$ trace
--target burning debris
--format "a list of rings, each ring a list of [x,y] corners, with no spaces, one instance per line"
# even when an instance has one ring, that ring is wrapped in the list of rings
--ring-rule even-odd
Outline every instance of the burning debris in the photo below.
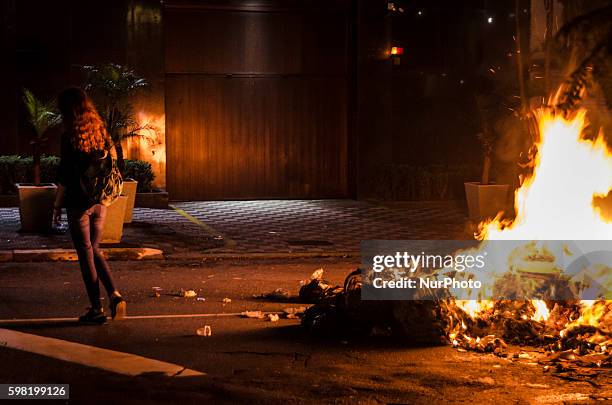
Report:
[[[611,288],[610,274],[612,263],[608,260],[580,264],[595,269],[596,280],[561,274],[554,264],[564,255],[572,255],[567,251],[555,255],[537,241],[548,240],[612,240],[612,223],[603,219],[599,208],[593,206],[594,197],[606,195],[612,187],[612,156],[601,136],[594,140],[582,139],[582,131],[585,125],[585,115],[583,111],[567,119],[545,110],[538,114],[540,135],[530,177],[524,179],[515,196],[516,217],[512,221],[498,218],[481,224],[477,238],[482,241],[479,247],[471,249],[470,253],[482,251],[490,240],[510,241],[501,255],[502,260],[493,267],[488,267],[483,289],[467,299],[458,300],[452,291],[436,299],[425,300],[417,295],[410,301],[361,301],[361,290],[369,275],[357,270],[347,277],[343,288],[333,288],[322,279],[322,273],[313,274],[312,280],[301,289],[300,298],[317,304],[305,311],[302,324],[312,332],[358,331],[372,335],[384,330],[411,343],[426,344],[450,344],[459,350],[492,354],[508,360],[542,365],[544,371],[568,380],[588,382],[595,385],[610,383],[612,362],[612,301],[606,299]],[[580,299],[580,292],[596,285],[599,289],[592,300]],[[484,289],[490,297],[533,297],[533,299],[485,299],[480,294]],[[465,271],[460,275],[467,278],[475,276]],[[534,347],[531,352],[518,348],[525,346]],[[565,297],[561,300],[552,300],[552,296]]]
[[[349,275],[341,292],[330,296],[306,310],[301,322],[310,332],[339,334],[358,333],[364,336],[395,336],[410,344],[449,344],[461,351],[471,351],[490,354],[513,361],[535,363],[542,366],[544,371],[565,379],[587,381],[593,384],[604,384],[600,380],[612,377],[609,372],[612,362],[612,301],[603,300],[588,302],[547,302],[539,300],[523,301],[502,300],[498,301],[462,301],[447,299],[436,301],[361,301],[361,272],[357,270]],[[533,354],[525,352],[524,346],[534,347]]]

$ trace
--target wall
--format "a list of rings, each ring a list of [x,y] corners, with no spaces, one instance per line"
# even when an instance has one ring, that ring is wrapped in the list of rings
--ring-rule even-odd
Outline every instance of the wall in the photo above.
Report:
[[[3,0],[0,4],[3,22],[1,45],[1,51],[6,57],[1,65],[1,83],[3,90],[0,97],[0,154],[30,154],[29,140],[33,133],[25,121],[25,115],[20,100],[21,88],[26,87],[43,99],[52,99],[65,87],[83,84],[83,76],[79,66],[112,62],[132,66],[152,83],[151,89],[136,102],[136,110],[163,124],[163,66],[161,21],[154,16],[159,15],[160,2],[155,0],[125,0],[117,1],[91,0],[87,1],[67,0],[48,2],[33,0]],[[163,154],[164,135],[162,131],[153,144],[146,142],[139,145],[130,144],[128,157],[148,160],[153,163],[157,176],[156,185],[163,187],[165,183],[165,168]],[[60,127],[50,131],[44,153],[59,154]]]
[[[515,58],[506,56],[514,51],[513,37],[515,21],[511,15],[514,9],[514,1],[453,1],[449,0],[396,2],[403,12],[387,10],[387,0],[362,0],[359,5],[356,21],[358,36],[357,98],[358,102],[356,119],[358,198],[420,199],[462,198],[463,180],[478,180],[482,154],[476,135],[482,129],[474,97],[493,76],[509,75],[516,84]],[[388,54],[392,46],[403,47],[405,53],[397,58]]]

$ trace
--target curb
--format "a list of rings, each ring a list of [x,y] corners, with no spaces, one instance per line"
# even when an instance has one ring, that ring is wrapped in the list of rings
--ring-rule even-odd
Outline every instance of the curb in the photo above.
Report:
[[[107,260],[121,261],[158,260],[181,261],[197,260],[201,261],[210,260],[254,260],[287,259],[334,258],[359,258],[361,253],[356,251],[336,252],[243,252],[217,252],[193,254],[164,254],[160,249],[146,248],[102,248]],[[8,250],[0,251],[0,263],[52,262],[63,261],[78,261],[75,249],[30,249],[28,250]]]
[[[0,262],[44,262],[67,261],[77,261],[78,259],[75,249],[34,249],[32,250],[18,250],[0,251]],[[103,248],[102,250],[108,260],[155,260],[164,259],[163,253],[160,249],[144,248]]]

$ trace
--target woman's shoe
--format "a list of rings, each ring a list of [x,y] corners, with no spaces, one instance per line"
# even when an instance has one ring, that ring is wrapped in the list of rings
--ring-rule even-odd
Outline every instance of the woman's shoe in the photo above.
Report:
[[[89,324],[93,324],[100,325],[106,323],[106,316],[104,313],[103,309],[99,309],[89,308],[88,312],[80,317],[79,318],[79,322]]]
[[[113,296],[110,301],[111,316],[113,320],[120,320],[126,318],[127,308],[127,304],[123,297],[119,296]]]

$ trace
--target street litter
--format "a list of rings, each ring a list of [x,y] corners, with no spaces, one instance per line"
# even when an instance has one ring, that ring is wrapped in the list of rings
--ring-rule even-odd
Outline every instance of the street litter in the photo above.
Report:
[[[309,303],[319,303],[323,301],[328,297],[336,296],[344,290],[340,286],[333,286],[327,281],[323,279],[324,270],[322,268],[313,272],[309,280],[305,280],[301,282],[302,286],[300,289],[299,294],[301,301]]]
[[[151,293],[150,297],[157,298],[159,298],[161,295],[161,291],[163,291],[164,290],[160,287],[155,286],[150,289],[152,289],[152,293]]]
[[[242,313],[242,316],[248,318],[258,318],[260,319],[264,317],[262,311],[246,311]]]
[[[307,308],[303,306],[301,307],[288,307],[283,309],[283,315],[288,319],[297,319],[301,317],[303,315]]]
[[[290,292],[282,288],[278,288],[273,291],[268,293],[266,293],[257,295],[253,295],[254,298],[259,299],[264,299],[283,300],[287,300],[290,296]]]
[[[548,389],[551,387],[548,385],[544,384],[530,383],[526,383],[525,385],[526,387],[535,388]]]
[[[206,299],[202,297],[199,297],[198,296],[197,301],[205,301]]]
[[[268,314],[268,319],[272,322],[278,322],[279,320],[280,319],[278,314]]]
[[[194,290],[181,290],[181,293],[182,297],[187,298],[194,298],[198,295],[197,294]]]
[[[494,385],[495,383],[494,379],[490,377],[480,377],[482,378],[478,378],[477,381],[478,382],[482,384],[489,385]]]
[[[376,328],[382,328],[412,344],[450,344],[460,353],[471,352],[486,353],[521,365],[542,367],[543,372],[564,380],[585,382],[595,386],[608,385],[609,369],[612,365],[612,301],[603,299],[578,301],[510,300],[474,301],[481,308],[471,312],[464,302],[449,297],[431,300],[361,301],[362,272],[358,269],[348,275],[342,288],[323,287],[322,272],[315,272],[310,282],[302,287],[300,297],[316,304],[307,309],[301,318],[303,326],[312,333],[335,334],[344,337],[348,331],[371,336]]]
[[[222,302],[225,304],[230,303],[233,301],[229,298],[223,298]]]
[[[212,335],[212,331],[211,326],[207,325],[204,325],[206,326],[197,329],[196,331],[196,335],[200,336],[204,336],[207,337]]]

